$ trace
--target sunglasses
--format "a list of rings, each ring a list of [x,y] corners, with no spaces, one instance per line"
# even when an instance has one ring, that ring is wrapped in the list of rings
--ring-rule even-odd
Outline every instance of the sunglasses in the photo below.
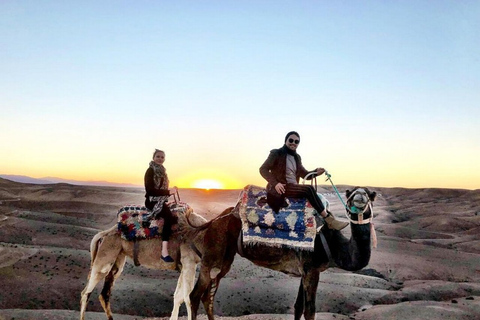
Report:
[[[289,143],[292,143],[299,144],[300,140],[295,140],[291,138],[288,139]]]

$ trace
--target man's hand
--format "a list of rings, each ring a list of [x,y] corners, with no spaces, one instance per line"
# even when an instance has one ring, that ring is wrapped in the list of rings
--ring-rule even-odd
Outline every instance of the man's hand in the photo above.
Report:
[[[275,186],[275,190],[280,194],[286,193],[285,192],[285,184],[279,183],[278,182]]]
[[[323,172],[324,174],[326,170],[323,168],[317,168],[316,170],[316,174],[319,176],[323,174]]]

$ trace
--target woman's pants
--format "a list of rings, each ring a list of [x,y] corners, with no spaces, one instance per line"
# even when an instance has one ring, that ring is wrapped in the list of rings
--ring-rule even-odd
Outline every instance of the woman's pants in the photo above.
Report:
[[[166,202],[162,205],[162,210],[159,212],[154,212],[154,218],[157,219],[162,218],[164,219],[164,223],[162,233],[162,240],[165,241],[169,241],[169,239],[172,233],[172,225],[176,223],[177,223],[177,217],[173,215],[170,209],[166,203]]]

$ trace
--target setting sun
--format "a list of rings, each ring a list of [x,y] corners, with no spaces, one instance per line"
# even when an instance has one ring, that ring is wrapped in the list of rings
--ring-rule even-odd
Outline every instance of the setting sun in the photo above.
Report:
[[[213,189],[223,189],[223,184],[220,182],[215,180],[207,179],[201,179],[203,180],[198,180],[193,183],[193,187],[196,188],[204,189],[208,190]]]
[[[211,189],[242,189],[245,184],[235,176],[230,173],[218,168],[201,168],[187,172],[183,171],[179,172],[169,171],[172,177],[171,181],[171,185],[181,188],[194,188],[210,190]]]

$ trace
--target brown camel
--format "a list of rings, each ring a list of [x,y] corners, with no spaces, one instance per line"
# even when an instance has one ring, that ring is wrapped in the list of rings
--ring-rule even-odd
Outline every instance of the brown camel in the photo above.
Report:
[[[351,271],[359,270],[368,264],[371,253],[371,218],[373,218],[371,202],[376,198],[376,192],[371,192],[366,188],[355,187],[352,191],[346,190],[347,204],[347,211],[349,215],[352,234],[351,239],[345,238],[340,231],[331,230],[325,225],[321,231],[328,246],[322,245],[322,236],[318,233],[315,239],[314,251],[299,251],[289,248],[278,248],[261,245],[243,247],[237,245],[241,229],[241,223],[238,213],[238,206],[226,209],[219,217],[202,226],[201,229],[206,229],[203,246],[197,248],[202,254],[201,266],[198,279],[190,296],[192,319],[196,319],[200,302],[202,301],[209,320],[214,320],[213,304],[216,292],[220,281],[229,271],[236,252],[254,263],[254,264],[301,278],[299,289],[295,304],[294,319],[299,320],[303,314],[306,320],[315,320],[315,300],[320,273],[334,264],[340,268]]]
[[[200,262],[200,256],[192,249],[191,244],[196,242],[203,243],[203,234],[197,230],[191,232],[186,236],[185,230],[192,229],[186,221],[185,215],[178,214],[179,231],[174,232],[170,239],[169,250],[175,262],[168,264],[161,260],[162,238],[157,238],[138,241],[138,254],[137,261],[146,268],[166,270],[182,268],[174,295],[174,306],[170,320],[178,319],[179,308],[182,302],[186,303],[188,319],[191,319],[189,295],[194,285],[196,265]],[[115,281],[121,275],[127,256],[134,260],[134,242],[122,239],[116,225],[107,230],[102,231],[95,235],[91,242],[90,250],[91,254],[91,266],[88,278],[88,282],[81,294],[80,320],[84,320],[88,299],[98,282],[105,279],[99,299],[108,319],[113,320],[110,303],[111,290]],[[188,208],[186,212],[194,225],[204,224],[208,221]]]

